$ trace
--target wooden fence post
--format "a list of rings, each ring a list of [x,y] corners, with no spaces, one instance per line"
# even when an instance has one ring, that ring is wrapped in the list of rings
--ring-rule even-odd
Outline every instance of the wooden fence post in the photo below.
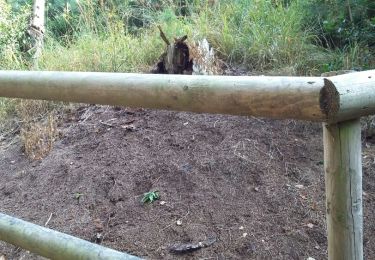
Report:
[[[361,151],[361,132],[360,119],[353,120],[330,124],[323,123],[324,158],[326,197],[327,224],[328,240],[328,259],[333,260],[363,260],[363,222],[362,199],[362,174]]]

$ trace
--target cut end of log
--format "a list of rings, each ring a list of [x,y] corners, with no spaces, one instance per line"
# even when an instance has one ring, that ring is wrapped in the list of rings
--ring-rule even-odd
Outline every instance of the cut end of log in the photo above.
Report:
[[[340,98],[339,93],[336,88],[334,84],[329,79],[325,78],[324,79],[324,87],[321,89],[320,94],[320,108],[322,112],[326,117],[329,120],[335,117],[335,116],[338,112],[340,107]]]

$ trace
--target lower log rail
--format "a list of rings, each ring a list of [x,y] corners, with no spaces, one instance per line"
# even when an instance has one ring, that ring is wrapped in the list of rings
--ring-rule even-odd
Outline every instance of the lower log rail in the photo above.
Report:
[[[141,258],[124,253],[119,252],[78,238],[43,227],[0,213],[0,240],[7,242],[45,257],[56,260],[65,260],[69,259],[80,260],[140,260]]]

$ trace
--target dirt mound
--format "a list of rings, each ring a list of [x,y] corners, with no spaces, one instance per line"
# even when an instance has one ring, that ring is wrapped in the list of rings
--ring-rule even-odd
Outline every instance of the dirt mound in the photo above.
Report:
[[[114,108],[102,106],[84,106],[66,117],[63,124],[59,126],[61,137],[50,154],[41,161],[30,161],[25,158],[18,143],[0,150],[0,211],[43,226],[52,214],[48,227],[89,240],[99,242],[103,245],[150,259],[305,259],[309,257],[322,260],[327,257],[325,226],[324,186],[322,134],[320,124],[291,121],[279,121],[242,117]],[[375,243],[369,236],[374,232],[375,146],[368,143],[364,148],[364,173],[365,255],[367,259],[375,259]],[[27,259],[38,258],[10,245],[0,242],[0,252],[12,259],[23,257]],[[203,241],[211,241],[205,247],[186,254],[171,253],[169,249],[185,243],[196,245]],[[141,204],[143,193],[159,190],[160,199],[150,204]],[[98,239],[98,231],[103,237]]]

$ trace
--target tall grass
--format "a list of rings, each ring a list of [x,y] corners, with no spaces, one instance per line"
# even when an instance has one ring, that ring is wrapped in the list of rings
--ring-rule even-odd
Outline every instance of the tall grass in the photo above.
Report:
[[[14,115],[15,111],[15,103],[10,99],[4,98],[0,98],[0,127],[2,126],[1,123],[7,119],[9,115]]]
[[[135,32],[130,32],[122,23],[118,18],[112,17],[104,31],[101,24],[96,28],[92,27],[95,25],[86,13],[84,20],[88,22],[76,37],[69,44],[57,40],[51,37],[47,39],[43,53],[40,62],[40,67],[44,70],[87,71],[120,72],[146,72],[150,71],[151,66],[155,64],[165,49],[165,44],[160,37],[157,25],[160,25],[167,36],[171,40],[177,36],[186,35],[193,36],[194,29],[191,21],[177,16],[172,8],[166,8],[155,14],[148,28],[140,28]]]
[[[364,44],[358,43],[354,43],[350,44],[345,47],[341,49],[335,49],[330,51],[331,58],[328,63],[324,64],[322,70],[326,71],[345,70],[366,70],[375,68],[375,60],[374,53],[371,53],[371,50]]]
[[[245,66],[250,70],[261,72],[270,71],[281,71],[291,75],[318,75],[330,68],[348,67],[357,62],[348,62],[341,59],[359,60],[360,53],[355,45],[341,51],[324,49],[315,44],[318,40],[313,31],[306,27],[304,19],[307,11],[307,0],[294,0],[285,5],[284,1],[279,0],[195,1],[186,1],[183,7],[175,1],[161,0],[152,2],[148,1],[136,3],[111,4],[105,9],[90,5],[90,1],[84,1],[78,5],[79,17],[75,19],[79,25],[80,29],[76,29],[74,36],[68,44],[63,40],[52,38],[47,43],[41,63],[43,69],[53,70],[141,72],[148,71],[150,66],[155,63],[165,47],[160,38],[156,25],[161,25],[168,38],[176,37],[187,34],[190,41],[207,38],[227,64]]]
[[[280,1],[276,1],[266,0],[262,1],[248,0],[240,0],[236,1],[225,1],[213,7],[208,5],[206,9],[197,20],[202,35],[206,35],[223,56],[227,60],[231,63],[238,63],[246,65],[250,69],[260,71],[276,69],[282,67],[293,67],[302,74],[310,70],[314,70],[316,65],[325,61],[320,49],[313,44],[316,39],[310,31],[303,28],[303,22],[305,10],[304,1],[292,1],[288,6],[284,6]]]
[[[40,65],[43,70],[72,71],[92,71],[115,72],[136,72],[147,71],[147,68],[159,57],[160,53],[163,49],[160,42],[146,34],[142,37],[135,37],[130,35],[116,34],[109,35],[106,37],[93,34],[87,34],[81,36],[73,43],[68,46],[61,45],[60,43],[52,39],[49,40],[40,61]]]

